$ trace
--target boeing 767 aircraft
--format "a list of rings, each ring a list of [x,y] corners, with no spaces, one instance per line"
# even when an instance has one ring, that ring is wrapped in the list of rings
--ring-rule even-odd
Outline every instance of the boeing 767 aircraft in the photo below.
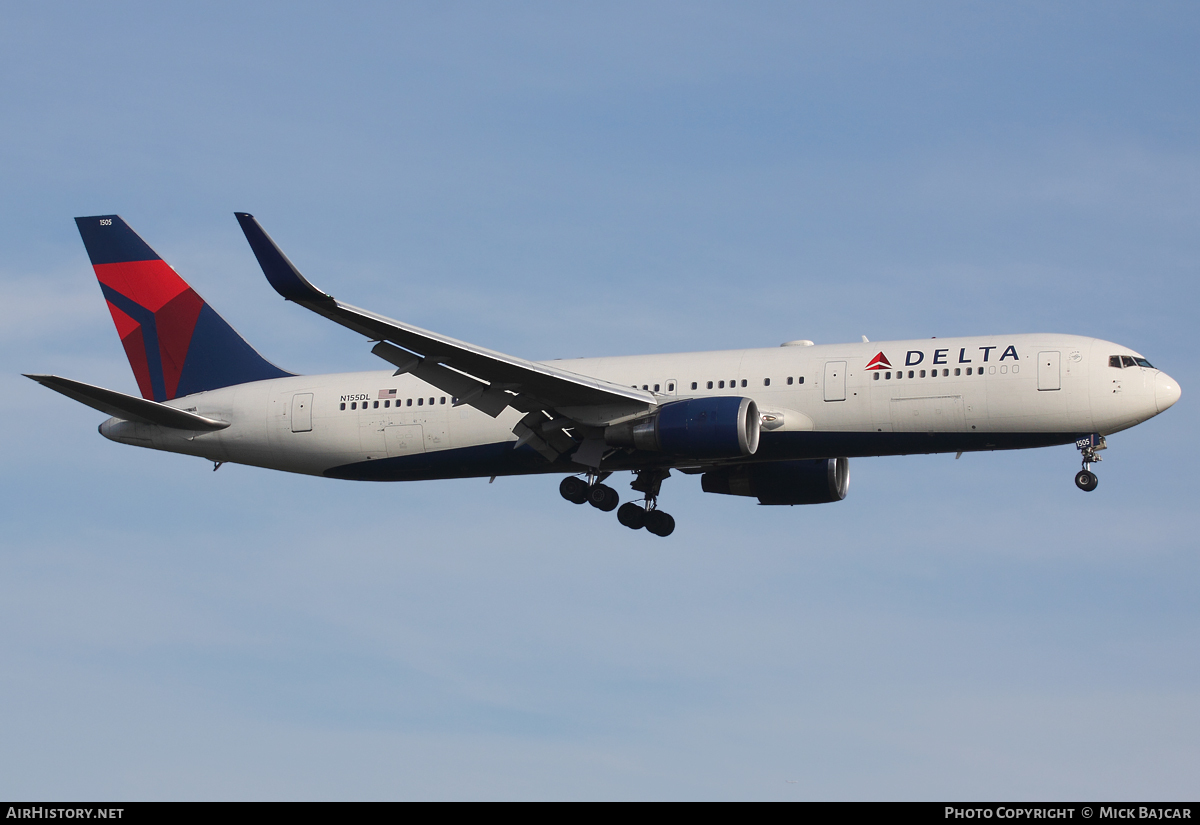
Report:
[[[674,519],[658,507],[661,484],[673,471],[700,475],[704,492],[748,496],[770,506],[838,502],[848,493],[848,457],[1018,449],[1075,443],[1083,456],[1076,486],[1091,492],[1099,483],[1091,468],[1108,436],[1160,414],[1180,398],[1180,385],[1130,348],[1098,339],[1063,334],[1027,334],[823,345],[797,340],[772,348],[535,362],[483,348],[346,304],[312,286],[249,214],[235,215],[270,285],[284,298],[365,336],[387,370],[306,376],[289,373],[264,359],[117,215],[75,218],[141,393],[141,398],[52,375],[28,375],[45,386],[111,416],[98,431],[116,442],[248,465],[348,480],[403,481],[542,473],[564,474],[559,493],[570,502],[614,511],[621,524],[665,537],[674,530]],[[606,479],[626,470],[639,497],[624,504]]]

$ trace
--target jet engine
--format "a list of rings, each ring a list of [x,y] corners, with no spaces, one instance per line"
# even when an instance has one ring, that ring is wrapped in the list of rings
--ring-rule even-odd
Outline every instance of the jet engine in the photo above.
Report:
[[[663,405],[651,415],[606,427],[604,439],[609,445],[670,454],[690,458],[734,458],[753,455],[758,447],[761,429],[760,415],[756,403],[751,399],[743,397],[708,397],[682,400]]]
[[[843,500],[847,495],[849,479],[848,458],[796,460],[724,467],[706,472],[700,477],[704,492],[757,497],[762,505],[790,505],[828,503]]]

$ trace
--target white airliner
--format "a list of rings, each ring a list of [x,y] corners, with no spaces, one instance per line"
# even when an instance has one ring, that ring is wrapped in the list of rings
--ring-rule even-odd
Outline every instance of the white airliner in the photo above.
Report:
[[[565,474],[559,490],[566,500],[610,511],[620,504],[619,492],[603,482],[615,472],[630,471],[638,498],[621,505],[616,516],[623,525],[665,537],[675,529],[672,517],[657,507],[661,483],[674,471],[700,475],[704,492],[756,497],[761,504],[808,504],[840,501],[848,493],[848,457],[1032,448],[1075,442],[1083,457],[1076,484],[1087,492],[1098,486],[1092,467],[1108,436],[1156,416],[1180,399],[1180,385],[1129,348],[1098,339],[1060,334],[1030,334],[820,345],[799,340],[773,348],[534,362],[482,348],[345,304],[307,281],[248,213],[235,215],[271,286],[283,297],[375,341],[372,352],[391,365],[384,371],[295,376],[264,360],[117,215],[75,219],[137,380],[142,398],[51,375],[27,377],[111,416],[98,430],[113,441],[203,457],[218,467],[229,462],[340,479],[394,481],[550,473]]]

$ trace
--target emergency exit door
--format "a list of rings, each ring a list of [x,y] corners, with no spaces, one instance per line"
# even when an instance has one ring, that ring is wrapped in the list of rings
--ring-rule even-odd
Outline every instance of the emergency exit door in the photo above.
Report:
[[[846,397],[846,370],[847,362],[843,361],[826,362],[824,377],[824,401],[844,401]]]

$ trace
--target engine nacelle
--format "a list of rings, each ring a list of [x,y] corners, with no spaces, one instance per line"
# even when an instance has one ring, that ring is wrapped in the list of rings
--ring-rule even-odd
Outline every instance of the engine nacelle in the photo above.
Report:
[[[691,458],[734,458],[753,455],[758,447],[761,430],[760,414],[754,400],[743,397],[707,397],[682,400],[665,404],[649,416],[605,427],[605,440],[609,445],[627,447]]]
[[[790,505],[828,503],[843,500],[847,495],[849,479],[848,458],[782,461],[721,468],[704,473],[701,479],[704,492],[757,497],[763,505]]]

